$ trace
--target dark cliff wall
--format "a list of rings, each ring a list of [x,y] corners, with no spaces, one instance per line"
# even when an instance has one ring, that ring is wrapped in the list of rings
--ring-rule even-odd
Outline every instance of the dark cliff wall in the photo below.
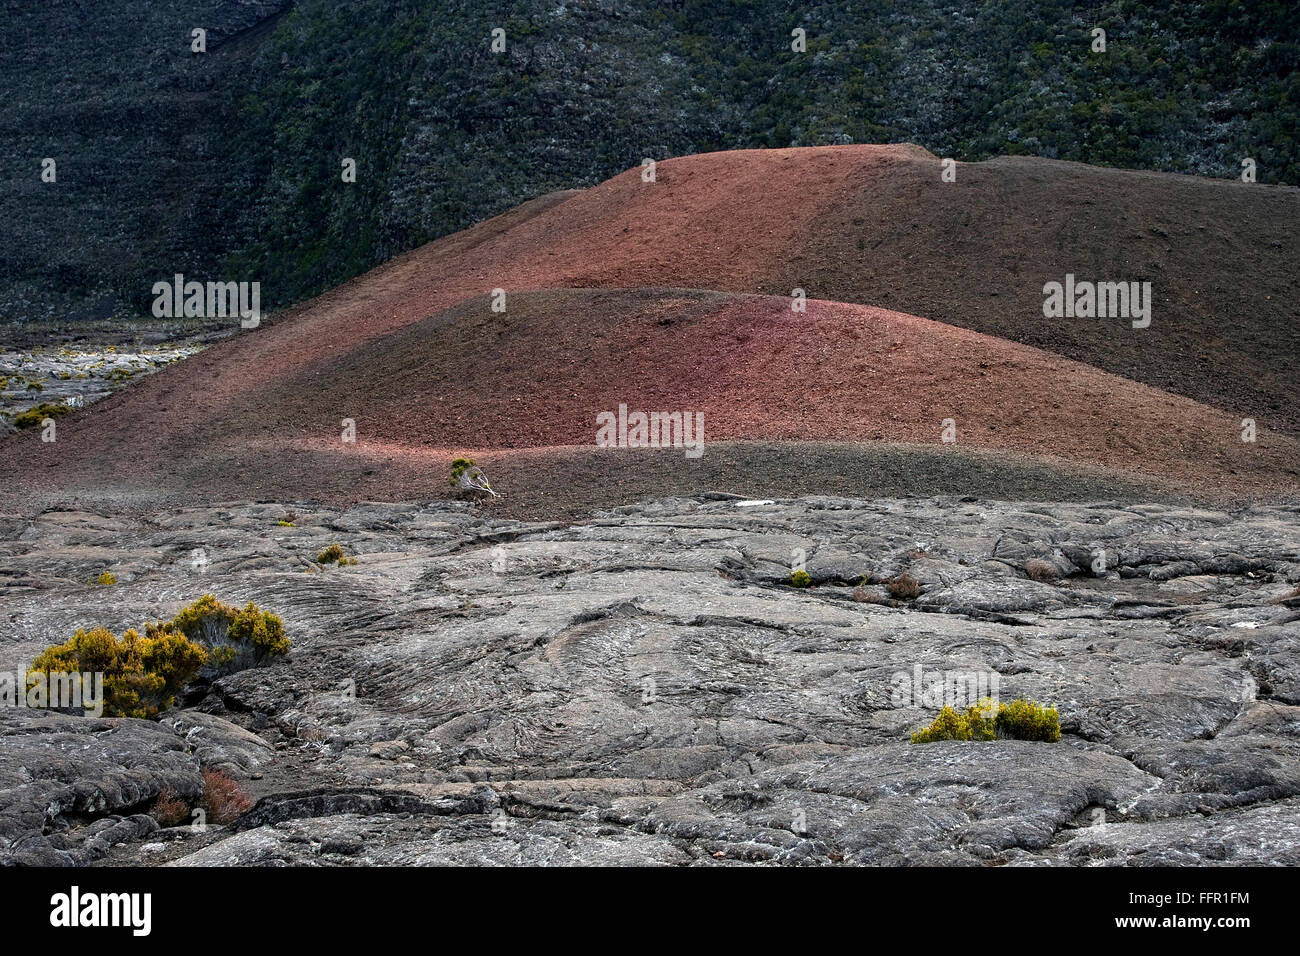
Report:
[[[906,140],[964,161],[1011,153],[1224,177],[1236,176],[1242,156],[1257,160],[1259,182],[1299,183],[1300,7],[1284,3],[974,2],[846,3],[522,0],[514,3],[419,0],[0,0],[6,26],[0,33],[0,321],[146,312],[153,282],[172,275],[261,281],[264,305],[280,305],[320,291],[407,249],[552,189],[588,185],[649,158],[731,148]],[[191,53],[191,29],[207,29],[207,53]],[[57,183],[41,182],[42,158],[57,160]],[[341,182],[342,158],[357,160],[357,182]],[[1089,50],[1095,25],[1107,31],[1106,53]],[[790,50],[793,28],[807,31],[807,53]],[[490,50],[492,28],[506,30],[506,52]]]

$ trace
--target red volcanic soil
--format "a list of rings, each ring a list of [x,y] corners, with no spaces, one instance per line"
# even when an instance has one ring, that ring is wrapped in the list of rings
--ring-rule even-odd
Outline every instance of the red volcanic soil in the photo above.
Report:
[[[1117,468],[1130,474],[1208,480],[1237,471],[1263,487],[1281,488],[1294,481],[1300,446],[1289,437],[1267,432],[1252,445],[1241,441],[1240,422],[1224,412],[1031,348],[900,313],[840,303],[808,301],[805,313],[795,313],[789,299],[674,290],[562,291],[516,294],[506,314],[493,314],[488,297],[479,297],[377,340],[306,374],[287,377],[269,397],[282,423],[335,445],[338,420],[352,417],[365,440],[413,448],[517,449],[594,443],[597,413],[616,409],[701,412],[707,440],[870,441],[939,443],[942,420],[954,419],[959,443]]]
[[[703,411],[707,440],[938,443],[941,419],[957,420],[956,459],[973,448],[1049,460],[1063,473],[1080,468],[1205,496],[1280,496],[1294,490],[1300,456],[1293,438],[1297,322],[1283,312],[1295,279],[1274,273],[1278,257],[1296,251],[1297,190],[1102,170],[1045,161],[960,165],[957,184],[939,184],[937,159],[914,146],[725,152],[659,163],[654,184],[633,170],[587,191],[549,196],[415,251],[60,421],[55,444],[28,434],[6,440],[0,479],[13,494],[52,496],[117,488],[203,500],[259,497],[332,499],[429,497],[446,491],[446,457],[459,448],[481,453],[551,448],[561,477],[567,446],[592,446],[596,412],[618,408]],[[1041,286],[1068,273],[1102,280],[1149,279],[1158,287],[1152,327],[1136,331],[1120,320],[1043,320]],[[937,321],[828,301],[810,301],[806,315],[791,312],[788,299],[718,293],[783,292],[799,284],[812,296],[922,302]],[[1089,228],[1094,205],[1123,201],[1124,230]],[[1240,441],[1241,417],[1259,418],[1259,442]],[[1118,366],[1179,396],[1105,373]],[[338,441],[343,417],[357,421],[357,445]],[[507,312],[491,313],[486,293],[507,289]],[[1219,216],[1212,235],[1191,249],[1204,216]],[[952,493],[968,493],[959,471],[944,479]],[[1001,340],[954,326],[994,326]],[[1062,183],[1060,204],[1050,206],[1052,175]],[[737,468],[754,468],[754,455],[736,456]],[[697,489],[680,478],[664,491]],[[1039,350],[1008,339],[1043,339]],[[1241,310],[1225,322],[1225,302]]]
[[[1097,471],[1119,481],[1189,494],[1282,497],[1295,484],[1300,448],[1294,438],[1263,430],[1254,444],[1241,442],[1239,421],[1226,413],[1039,350],[915,317],[861,306],[809,300],[804,313],[792,312],[790,299],[682,290],[553,290],[512,295],[506,314],[491,312],[490,297],[480,296],[306,368],[290,370],[254,389],[255,398],[224,419],[204,421],[183,435],[169,435],[166,460],[136,454],[102,464],[94,479],[139,485],[140,471],[161,485],[208,497],[425,498],[446,494],[449,459],[464,452],[509,469],[510,485],[574,484],[592,477],[591,459],[580,470],[563,465],[595,442],[597,415],[625,404],[630,411],[688,412],[703,416],[706,457],[719,442],[925,443],[953,456],[976,449]],[[661,493],[729,487],[771,494],[772,478],[751,454],[739,457],[736,475],[699,470],[680,449],[639,462],[659,476]],[[803,462],[804,488],[780,483],[786,493],[823,489],[824,475]],[[958,468],[943,491],[978,492]],[[62,482],[68,467],[52,455],[40,473]],[[957,425],[957,447],[940,442],[944,418]],[[355,421],[357,442],[341,442],[342,420]],[[77,450],[86,441],[79,431],[55,444]],[[540,505],[541,488],[528,487],[529,504]],[[623,503],[617,496],[593,499],[594,506]],[[624,473],[617,479],[639,489],[646,484]],[[1109,485],[1097,484],[1092,494],[1106,497]],[[540,449],[550,457],[510,455]],[[691,486],[708,473],[711,487]]]

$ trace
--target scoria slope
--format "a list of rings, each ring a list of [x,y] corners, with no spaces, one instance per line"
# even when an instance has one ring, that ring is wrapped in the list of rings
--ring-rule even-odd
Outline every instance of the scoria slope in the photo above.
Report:
[[[1154,476],[1172,488],[1232,496],[1286,493],[1300,455],[1290,437],[1297,326],[1284,312],[1294,280],[1283,268],[1295,259],[1297,190],[1025,161],[959,165],[956,183],[941,183],[939,160],[919,148],[858,146],[707,154],[659,163],[652,183],[636,168],[587,191],[551,195],[399,258],[61,422],[56,444],[29,435],[8,441],[0,477],[20,493],[48,496],[116,488],[210,499],[314,495],[326,500],[427,496],[444,484],[447,453],[592,444],[595,414],[625,401],[707,413],[709,439],[938,443],[942,418],[956,420],[959,456],[976,449],[1041,456],[1063,467],[1106,468],[1115,480]],[[1068,273],[1095,279],[1154,281],[1153,322],[1143,330],[1117,319],[1044,320],[1041,285]],[[943,324],[816,300],[801,314],[784,298],[753,299],[652,291],[530,294],[547,289],[633,290],[642,287],[788,295],[797,286],[816,298],[907,307]],[[1240,442],[1240,417],[1258,418],[1260,441]],[[344,417],[360,424],[355,446],[339,442]],[[1085,366],[1119,373],[1195,401],[1128,383]],[[492,312],[485,296],[496,288],[506,292],[506,312]],[[982,494],[1026,495],[1025,488],[981,488]],[[960,468],[944,490],[964,492]],[[1171,235],[1170,218],[1184,223],[1189,235]],[[681,477],[671,489],[699,488]],[[972,336],[962,325],[1002,337]]]

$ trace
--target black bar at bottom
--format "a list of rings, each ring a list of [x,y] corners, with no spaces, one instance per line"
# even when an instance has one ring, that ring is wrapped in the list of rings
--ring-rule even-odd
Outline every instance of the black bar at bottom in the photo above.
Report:
[[[0,908],[6,927],[21,928],[25,944],[31,936],[119,939],[128,946],[248,940],[339,946],[353,939],[371,946],[377,934],[458,930],[441,941],[450,946],[464,930],[488,931],[495,940],[514,932],[563,940],[673,940],[688,928],[699,943],[751,937],[763,941],[782,928],[803,934],[815,928],[910,934],[927,925],[942,939],[966,922],[1022,933],[1044,932],[1043,940],[1160,939],[1184,941],[1196,937],[1222,944],[1273,937],[1294,925],[1294,913],[1282,911],[1290,874],[1284,870],[1252,868],[1164,869],[1160,868],[796,869],[719,867],[691,869],[420,869],[342,868],[13,869],[0,871]],[[117,922],[116,926],[72,926],[87,922]]]

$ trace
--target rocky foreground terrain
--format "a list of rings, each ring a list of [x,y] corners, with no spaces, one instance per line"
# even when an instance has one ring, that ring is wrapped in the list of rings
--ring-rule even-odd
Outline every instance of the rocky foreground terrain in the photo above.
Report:
[[[487,518],[471,504],[241,505],[129,517],[65,510],[0,515],[0,666],[14,671],[80,626],[140,627],[207,592],[281,613],[294,643],[288,659],[227,677],[154,723],[0,707],[0,861],[23,864],[906,864],[1300,864],[1300,507],[1259,507],[1231,514],[1167,505],[1034,505],[951,499],[745,501],[715,495],[620,509],[577,523],[521,523]],[[1027,695],[1060,708],[1061,742],[908,743],[936,709],[896,697],[896,678],[922,671],[998,673],[1002,700]],[[203,765],[227,772],[258,802],[234,825],[161,828],[148,812],[163,789],[197,800]],[[915,600],[892,598],[883,581],[905,570],[922,584]],[[360,563],[322,570],[312,559],[335,540]],[[792,588],[788,574],[803,552],[813,587]],[[85,584],[106,569],[118,577],[112,587]]]

